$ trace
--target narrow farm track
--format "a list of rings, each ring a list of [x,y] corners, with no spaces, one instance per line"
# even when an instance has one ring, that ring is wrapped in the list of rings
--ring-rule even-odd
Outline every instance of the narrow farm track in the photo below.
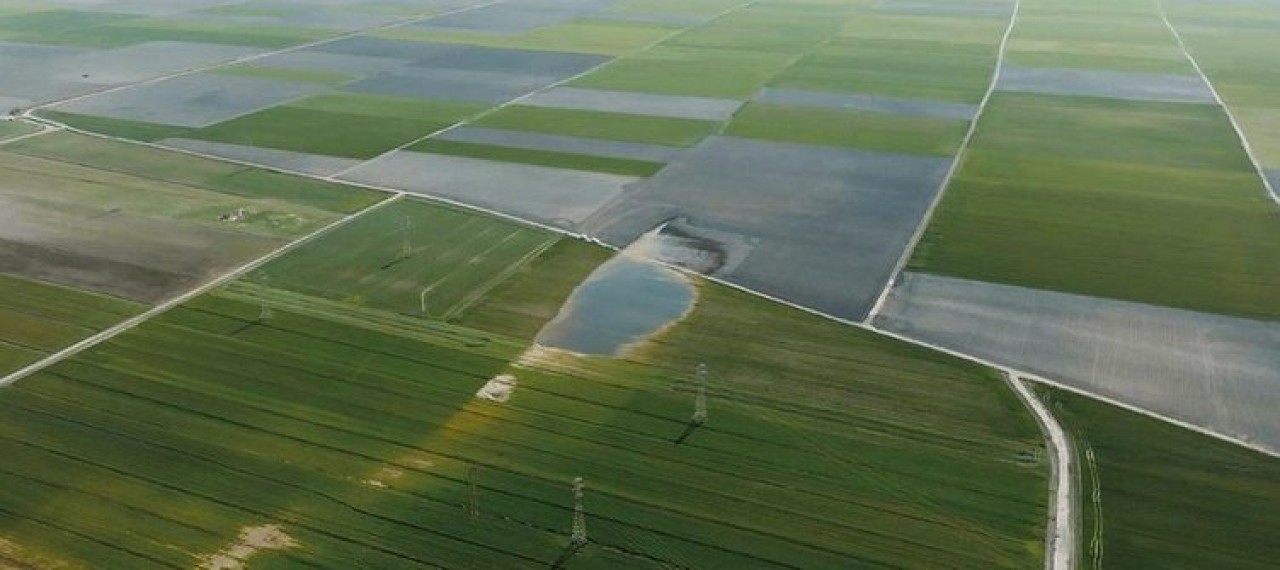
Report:
[[[1045,435],[1048,449],[1051,454],[1051,481],[1052,499],[1050,503],[1050,522],[1046,529],[1046,549],[1045,570],[1072,570],[1077,567],[1077,558],[1079,547],[1078,484],[1075,451],[1070,438],[1048,408],[1028,387],[1023,379],[1009,372],[1006,377],[1012,389],[1036,417],[1037,422]]]
[[[864,320],[865,323],[872,323],[883,307],[891,290],[909,261],[927,229],[937,208],[941,204],[952,181],[962,165],[967,151],[975,135],[979,123],[997,87],[1004,67],[1008,43],[1016,25],[1021,6],[1021,0],[1015,0],[1012,12],[998,48],[996,63],[991,79],[975,113],[950,165],[941,182],[938,191],[921,219],[889,276],[876,301]]]
[[[298,247],[311,241],[368,213],[394,202],[404,194],[398,194],[390,198],[379,202],[360,211],[350,214],[247,263],[222,274],[204,284],[173,298],[101,332],[65,348],[0,379],[1,388],[53,365],[136,327],[155,317],[220,286],[294,250]]]
[[[1192,66],[1211,93],[1217,105],[1222,108],[1249,159],[1270,197],[1276,204],[1280,206],[1280,195],[1275,187],[1273,187],[1242,127],[1234,114],[1190,51],[1179,32],[1168,17],[1163,0],[1155,0],[1155,6],[1164,25],[1172,35],[1183,55]]]

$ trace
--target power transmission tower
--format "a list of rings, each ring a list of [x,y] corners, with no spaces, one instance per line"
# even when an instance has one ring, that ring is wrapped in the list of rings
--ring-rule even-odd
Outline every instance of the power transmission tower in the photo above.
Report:
[[[410,234],[411,222],[408,218],[403,221],[402,229],[403,235],[401,257],[403,258],[407,258],[411,256],[413,251]]]
[[[265,276],[262,281],[262,289],[260,293],[260,313],[258,318],[259,322],[264,322],[268,320],[272,317],[272,312],[268,302],[266,294],[267,286],[267,281]]]
[[[476,479],[477,467],[475,463],[471,463],[468,468],[468,477],[470,492],[470,497],[468,509],[470,517],[474,520],[479,518],[479,506],[478,487]]]
[[[575,547],[580,547],[586,544],[588,540],[584,507],[583,502],[585,483],[583,477],[576,477],[573,484],[574,502],[574,513],[571,537],[571,546]]]
[[[695,397],[695,408],[691,420],[694,425],[701,426],[707,421],[708,417],[706,397],[706,386],[709,369],[705,362],[700,362],[697,366],[695,370],[698,380]]]
[[[700,426],[706,423],[708,416],[706,404],[706,393],[705,386],[699,386],[695,398],[695,409],[691,418],[691,422],[696,425]]]

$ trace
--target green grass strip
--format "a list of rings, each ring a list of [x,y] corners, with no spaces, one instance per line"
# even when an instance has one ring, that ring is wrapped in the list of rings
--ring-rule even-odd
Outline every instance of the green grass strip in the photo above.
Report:
[[[144,142],[153,142],[183,135],[191,129],[184,127],[139,121],[48,110],[41,110],[39,115],[85,131]]]
[[[510,106],[474,122],[476,126],[499,128],[632,142],[677,146],[692,146],[718,129],[720,123],[708,121],[647,116],[618,113],[520,106]]]
[[[596,156],[517,148],[453,141],[429,139],[410,147],[409,150],[524,164],[600,172],[623,175],[647,177],[654,174],[663,168],[664,164],[638,160]]]
[[[956,152],[968,126],[968,121],[843,110],[794,107],[753,103],[740,110],[726,130],[726,135],[813,144],[854,147],[865,149],[947,156]]]

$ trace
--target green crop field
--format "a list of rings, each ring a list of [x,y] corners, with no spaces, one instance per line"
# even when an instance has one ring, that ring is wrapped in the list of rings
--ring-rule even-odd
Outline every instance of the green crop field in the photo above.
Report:
[[[969,123],[963,120],[952,120],[837,109],[806,108],[757,103],[743,107],[724,131],[728,135],[803,143],[854,147],[861,149],[950,156],[957,150]]]
[[[302,293],[366,305],[405,314],[421,315],[421,292],[427,288],[428,313],[437,319],[463,309],[480,295],[556,241],[557,237],[548,232],[407,198],[373,212],[298,249],[251,275],[255,282]]]
[[[1280,458],[1272,457],[1068,392],[1041,387],[1041,396],[1070,430],[1081,460],[1083,535],[1080,568],[1271,568],[1280,556],[1280,545],[1272,539],[1275,528],[1280,528]]]
[[[1280,318],[1280,266],[1272,262],[1280,253],[1280,212],[1271,205],[1220,109],[1205,106],[999,93],[982,119],[971,150],[910,263],[912,269],[968,278],[1261,318]]]
[[[836,39],[827,46],[804,56],[770,82],[771,86],[811,90],[860,93],[908,98],[975,103],[980,100],[990,80],[995,61],[995,44],[1000,37],[994,35],[991,44],[951,44],[941,40],[934,42],[853,37]]]
[[[453,31],[427,30],[416,28],[396,28],[380,31],[374,34],[378,37],[419,41],[459,43],[503,48],[539,50],[619,56],[635,52],[676,32],[682,28],[665,25],[615,21],[585,20],[576,20],[561,24],[537,28],[521,34],[501,35],[476,32],[472,33]]]
[[[274,200],[339,213],[353,213],[384,199],[384,193],[276,173],[266,170],[200,158],[176,152],[167,152],[116,141],[69,133],[55,133],[25,140],[5,146],[5,151],[160,181],[246,198]]]
[[[485,109],[485,105],[469,103],[444,102],[348,93],[332,93],[274,107],[184,134],[190,138],[351,158],[368,159],[437,131]]]
[[[571,82],[571,86],[665,94],[743,99],[750,98],[779,71],[788,65],[791,56],[784,54],[758,53],[696,48],[660,46],[637,55],[618,59],[597,71]]]
[[[153,142],[173,137],[184,136],[190,128],[148,122],[97,116],[42,109],[37,114],[42,117],[53,120],[77,129],[94,133],[144,142]]]
[[[659,117],[608,112],[534,107],[515,105],[503,108],[474,122],[476,126],[528,131],[602,139],[676,146],[692,146],[705,137],[715,133],[719,127],[719,123],[712,121]]]
[[[516,2],[371,0],[193,2],[20,0],[0,3],[0,102],[36,113],[0,122],[0,378],[74,345],[78,349],[0,388],[0,569],[168,568],[751,569],[866,568],[1020,570],[1046,567],[1053,496],[1047,433],[999,370],[875,330],[882,325],[933,339],[891,288],[885,313],[853,327],[738,288],[753,288],[809,307],[881,292],[856,284],[907,255],[907,271],[1280,322],[1280,216],[1245,149],[1280,181],[1280,15],[1274,1],[1074,0],[642,0]],[[1036,394],[1072,437],[1079,461],[1079,568],[1270,568],[1280,557],[1280,459],[1072,393],[1036,385]],[[730,285],[679,270],[694,298],[685,314],[607,357],[555,349],[547,323],[628,317],[651,310],[639,297],[597,290],[617,244],[666,218],[668,232],[624,253],[708,266]],[[761,162],[727,174],[742,190],[709,179],[757,148],[777,149],[767,160],[809,162],[834,148],[886,153],[882,168],[912,168],[913,161],[958,161],[914,251],[899,253],[936,183],[922,172],[859,170],[839,180]],[[1229,318],[1217,330],[1195,328],[1210,360],[1249,354]],[[1112,351],[1095,369],[1153,371],[1166,363]],[[1214,103],[1164,14],[1233,113]],[[613,293],[621,316],[593,315],[586,297]],[[731,196],[759,219],[722,212],[705,191]],[[567,233],[518,219],[551,207]],[[1240,380],[1218,374],[1205,399],[1218,403]],[[857,240],[844,250],[825,237],[836,224]],[[241,158],[214,161],[168,144]],[[806,271],[854,284],[802,282]],[[127,321],[96,344],[78,342]],[[574,540],[578,512],[588,540]],[[572,484],[586,480],[578,510]]]
[[[1159,19],[1154,4],[1126,0],[1100,9],[1086,12],[1050,3],[1032,5],[1016,27],[1010,40],[1008,62],[1015,65],[1039,67],[1064,67],[1147,73],[1194,74],[1194,69],[1182,54],[1173,38]]]
[[[19,121],[0,121],[0,141],[34,133],[39,131],[39,127],[35,126],[31,124]]]
[[[111,326],[142,310],[142,306],[122,299],[100,295],[0,273],[0,375],[6,374]]]
[[[809,12],[790,5],[776,6],[754,5],[725,15],[719,19],[681,34],[666,45],[721,50],[732,50],[787,54],[801,54],[817,48],[834,36],[841,26],[841,19],[825,12]]]
[[[1044,514],[1044,466],[1033,459],[1041,442],[1032,421],[994,373],[706,284],[693,318],[631,361],[569,360],[545,354],[517,358],[527,343],[498,333],[504,311],[545,320],[548,291],[501,287],[475,306],[493,330],[483,332],[241,281],[186,305],[0,393],[0,450],[11,460],[0,466],[0,510],[17,516],[5,529],[6,555],[36,564],[106,564],[140,568],[192,565],[226,550],[244,530],[274,523],[297,546],[255,554],[255,566],[332,565],[546,568],[565,553],[570,515],[568,481],[585,475],[592,542],[569,562],[572,568],[718,567],[836,567],[853,562],[921,567],[1025,568],[1039,565]],[[687,426],[689,369],[700,358],[713,365],[712,420],[678,445],[673,442]],[[547,261],[511,278],[512,285],[560,269],[593,265],[600,255],[577,246],[548,252]],[[487,379],[504,370],[521,378],[515,397],[503,405],[478,401],[472,395]],[[792,340],[776,345],[771,331],[743,323],[771,321]],[[285,274],[287,258],[266,267],[269,274]],[[262,299],[270,299],[271,316],[259,318]],[[743,346],[754,346],[750,361],[739,361]],[[533,330],[521,321],[510,330]]]
[[[660,163],[631,159],[593,156],[580,154],[507,147],[491,145],[434,139],[428,139],[410,146],[406,150],[518,163],[635,176],[649,176],[659,171],[664,165]]]
[[[533,338],[543,325],[555,317],[564,301],[577,286],[598,266],[609,258],[611,251],[581,241],[568,239],[558,241],[544,253],[524,264],[477,302],[459,314],[458,323],[466,327],[524,338]]]

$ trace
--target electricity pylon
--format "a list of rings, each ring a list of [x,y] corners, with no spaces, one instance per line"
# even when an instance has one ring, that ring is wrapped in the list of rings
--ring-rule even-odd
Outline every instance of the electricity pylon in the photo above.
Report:
[[[690,421],[695,425],[701,426],[707,421],[708,417],[706,397],[706,391],[707,377],[709,373],[709,369],[705,362],[700,362],[697,366],[695,370],[698,380],[695,397],[695,408]]]
[[[574,502],[574,511],[571,538],[571,545],[575,547],[579,547],[586,544],[588,541],[584,506],[583,502],[585,483],[583,477],[576,477],[573,484]]]
[[[479,518],[479,506],[478,487],[476,478],[477,468],[476,463],[471,463],[468,468],[468,477],[470,492],[470,498],[468,508],[469,514],[473,520]]]

